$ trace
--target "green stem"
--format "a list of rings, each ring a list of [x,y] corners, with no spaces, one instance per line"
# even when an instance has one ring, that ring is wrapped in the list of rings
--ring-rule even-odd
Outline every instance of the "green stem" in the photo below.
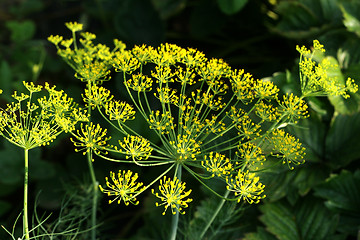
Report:
[[[171,232],[170,239],[171,240],[176,240],[177,230],[178,229],[179,215],[180,213],[177,211],[175,215],[172,216]],[[181,181],[182,172],[182,168],[179,164],[176,170],[176,177]]]
[[[92,191],[93,191],[92,207],[91,224],[91,240],[96,240],[96,227],[97,209],[97,205],[98,191],[98,187],[99,183],[97,182],[94,170],[92,163],[92,155],[91,151],[87,153],[87,156],[90,173],[91,178],[93,187]]]
[[[28,159],[28,149],[25,149],[24,152],[25,164],[24,168],[25,172],[24,177],[24,201],[23,205],[24,205],[23,225],[25,237],[26,240],[28,240],[30,239],[28,221],[28,205],[27,207],[28,201],[28,177],[29,179],[28,172]]]
[[[203,230],[199,238],[200,239],[202,239],[209,228],[213,222],[223,206],[230,192],[229,190],[226,190],[226,192],[223,199],[220,202],[217,208],[214,212],[214,213],[209,221]]]
[[[99,183],[97,182],[94,169],[92,162],[92,151],[88,151],[87,153],[87,157],[92,184],[92,190],[93,194],[92,203],[91,225],[91,240],[96,240],[96,229],[97,211],[97,207],[98,189]],[[89,121],[88,125],[89,123],[90,125],[91,118],[91,114],[92,110],[90,104],[88,107]],[[87,86],[88,87],[88,91],[91,92],[91,83],[89,80]]]

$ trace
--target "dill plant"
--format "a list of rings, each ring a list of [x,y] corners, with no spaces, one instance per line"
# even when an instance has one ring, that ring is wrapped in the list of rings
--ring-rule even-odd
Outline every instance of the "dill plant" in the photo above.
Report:
[[[256,79],[250,74],[241,69],[233,69],[221,59],[208,59],[203,53],[191,48],[183,48],[173,44],[162,44],[156,48],[144,45],[127,50],[124,44],[114,39],[115,48],[111,51],[101,44],[94,45],[95,34],[82,33],[80,38],[81,48],[76,45],[77,40],[73,30],[73,37],[65,41],[61,36],[50,36],[49,40],[56,45],[59,55],[74,68],[76,77],[88,84],[82,96],[89,109],[96,109],[112,127],[124,135],[123,139],[117,139],[117,145],[110,145],[106,129],[95,123],[90,123],[73,133],[76,151],[80,151],[89,156],[95,155],[106,160],[127,164],[133,164],[143,167],[163,167],[163,173],[153,179],[141,179],[141,175],[128,170],[113,172],[105,180],[106,186],[99,185],[100,190],[110,197],[109,203],[139,204],[137,197],[150,188],[152,193],[159,199],[155,206],[164,206],[163,216],[170,209],[173,219],[170,239],[176,239],[179,214],[184,214],[191,201],[192,190],[187,188],[182,176],[188,173],[212,193],[222,199],[208,223],[201,233],[199,240],[203,237],[222,207],[225,201],[232,201],[255,204],[266,197],[258,172],[265,169],[264,163],[269,157],[276,158],[291,169],[305,161],[305,149],[298,140],[283,129],[289,124],[297,124],[299,120],[308,117],[308,108],[304,98],[311,96],[339,95],[349,97],[348,92],[357,92],[357,86],[351,78],[344,83],[328,76],[327,71],[333,67],[325,61],[318,63],[312,58],[315,51],[324,51],[323,46],[315,39],[313,49],[309,50],[304,47],[296,47],[301,54],[300,67],[301,97],[289,92],[279,97],[279,90],[272,82]],[[131,100],[131,104],[115,99],[110,90],[101,86],[104,79],[109,79],[109,72],[111,67],[123,77],[123,85]],[[160,143],[151,141],[148,136],[143,136],[128,125],[128,121],[134,119],[137,111],[137,117],[142,117]],[[223,192],[216,192],[207,181],[217,177],[223,184]]]
[[[15,91],[12,96],[14,101],[7,104],[5,108],[0,108],[0,135],[8,141],[24,150],[24,189],[23,212],[23,235],[21,239],[30,240],[30,232],[35,230],[35,228],[30,228],[28,221],[28,193],[29,171],[29,151],[35,148],[48,145],[62,132],[70,132],[74,130],[78,121],[88,121],[86,113],[76,106],[72,98],[68,97],[64,91],[55,89],[55,86],[51,87],[47,82],[44,86],[36,85],[32,82],[23,82],[23,83],[27,91],[26,93],[19,93]],[[43,90],[47,93],[44,97]]]

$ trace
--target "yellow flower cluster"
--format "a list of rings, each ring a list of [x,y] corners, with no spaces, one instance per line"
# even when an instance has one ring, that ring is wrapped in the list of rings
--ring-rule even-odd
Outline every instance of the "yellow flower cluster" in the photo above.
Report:
[[[83,153],[84,155],[88,152],[92,151],[97,154],[107,154],[105,148],[108,144],[106,143],[112,138],[106,136],[107,134],[107,129],[102,129],[100,125],[96,123],[96,125],[91,122],[89,123],[91,124],[80,124],[82,125],[80,127],[81,131],[77,130],[77,131],[72,133],[76,140],[75,140],[71,138],[71,140],[77,148],[76,150],[77,152],[84,151]]]
[[[305,149],[299,141],[299,140],[284,131],[285,130],[279,129],[275,129],[272,133],[270,137],[270,142],[272,143],[273,147],[273,151],[272,155],[277,157],[281,157],[283,159],[283,163],[289,164],[288,165],[290,169],[294,169],[294,167],[290,165],[292,164],[297,165],[301,164],[305,162],[304,157],[305,153]]]
[[[72,98],[70,98],[62,91],[55,90],[55,86],[51,87],[46,83],[44,88],[31,82],[22,82],[29,94],[22,93],[18,94],[16,90],[12,96],[15,101],[8,104],[5,109],[0,109],[0,135],[4,137],[10,142],[24,149],[28,150],[37,147],[50,144],[60,133],[73,131],[77,122],[88,120],[85,112],[75,106]],[[47,91],[47,96],[37,98],[36,94],[44,89]],[[36,99],[38,103],[34,103]]]
[[[138,160],[146,159],[150,156],[153,149],[150,146],[150,142],[146,139],[138,136],[134,136],[130,135],[131,136],[124,137],[123,141],[119,141],[119,144],[124,151],[125,151],[126,157],[127,158],[134,158]]]
[[[75,69],[77,78],[88,83],[83,97],[90,110],[96,107],[111,125],[125,136],[118,146],[108,146],[106,132],[97,125],[82,126],[81,131],[74,134],[78,140],[75,144],[79,150],[89,151],[109,160],[104,154],[108,151],[126,156],[118,162],[134,163],[140,166],[148,166],[171,165],[146,188],[160,180],[159,193],[152,192],[163,202],[156,205],[165,207],[165,212],[170,206],[173,214],[188,206],[192,199],[186,199],[192,190],[185,191],[185,182],[180,182],[178,174],[183,168],[200,182],[213,177],[218,177],[235,196],[234,200],[257,204],[263,197],[264,186],[260,181],[260,174],[254,171],[264,167],[263,163],[266,159],[264,148],[272,145],[273,149],[271,155],[277,157],[292,169],[291,165],[303,163],[304,149],[298,140],[280,128],[308,116],[307,107],[304,98],[308,96],[316,96],[321,93],[347,96],[347,91],[356,91],[357,87],[350,78],[342,85],[328,76],[328,70],[334,67],[327,59],[317,64],[312,58],[314,51],[324,52],[324,48],[318,41],[314,41],[314,50],[309,50],[304,47],[296,47],[301,55],[300,64],[302,95],[286,94],[279,100],[278,95],[279,89],[270,81],[256,79],[244,70],[233,69],[222,59],[209,59],[201,52],[192,48],[183,48],[176,45],[166,43],[156,47],[141,45],[128,50],[120,40],[114,40],[114,49],[110,51],[107,46],[92,43],[96,36],[89,33],[82,33],[78,42],[74,34],[82,28],[77,23],[70,23],[66,26],[72,31],[73,37],[65,41],[61,36],[52,36],[48,39],[55,44],[59,54]],[[116,180],[112,173],[113,184],[107,183],[110,190],[101,188],[103,192],[113,195],[118,199],[128,202],[143,190],[129,178],[132,174],[121,172]],[[100,86],[103,81],[108,80],[111,68],[122,75],[124,86],[134,107],[124,102],[115,100],[108,90]],[[138,132],[124,121],[135,118],[135,109],[154,134],[146,139],[143,129]],[[173,179],[164,176],[175,166],[176,170]],[[134,195],[126,195],[133,186],[137,186],[133,191]],[[20,99],[28,97],[24,95],[15,96]],[[81,48],[76,45],[81,42]],[[118,126],[113,123],[114,119]]]
[[[122,200],[126,204],[124,205],[129,205],[129,203],[136,205],[140,202],[137,200],[135,195],[137,195],[143,191],[145,187],[143,187],[143,182],[136,182],[138,178],[138,173],[133,174],[133,172],[129,170],[127,171],[123,170],[123,171],[119,170],[119,171],[116,175],[114,172],[110,172],[110,176],[111,180],[107,177],[105,178],[106,182],[106,186],[110,189],[104,189],[100,184],[99,187],[101,191],[109,196],[116,196],[111,200],[109,200],[109,204],[116,201],[116,199],[118,204],[120,204]]]
[[[230,174],[233,167],[228,157],[227,159],[226,156],[219,153],[210,152],[209,155],[204,155],[204,159],[201,163],[204,168],[213,175],[212,176],[212,177],[217,176],[223,178]]]
[[[332,64],[331,57],[324,57],[318,62],[313,59],[314,54],[317,52],[325,53],[324,45],[320,44],[318,40],[313,40],[313,49],[309,50],[303,46],[301,47],[297,46],[296,49],[301,53],[299,66],[300,68],[300,76],[301,90],[304,97],[311,96],[316,96],[339,95],[345,98],[350,97],[349,92],[353,93],[357,91],[358,87],[350,77],[347,81],[343,81],[340,76],[329,74],[331,71],[338,70],[339,66],[335,63]]]
[[[254,203],[259,203],[260,200],[266,197],[266,195],[260,195],[264,192],[265,185],[259,182],[259,177],[257,177],[255,173],[250,173],[249,171],[243,172],[240,169],[237,174],[234,178],[231,178],[227,179],[227,189],[230,191],[234,192],[235,196],[237,196],[237,201],[239,202],[242,200],[246,201],[251,204]]]
[[[185,191],[186,186],[186,182],[180,182],[178,178],[174,177],[174,179],[164,177],[164,178],[160,180],[159,190],[160,194],[156,192],[153,188],[151,192],[163,202],[158,204],[156,201],[156,206],[160,206],[164,205],[165,209],[163,213],[164,216],[169,206],[171,208],[172,214],[176,214],[176,212],[183,214],[186,212],[182,209],[188,207],[188,203],[192,202],[193,199],[187,198],[190,194],[192,190]]]

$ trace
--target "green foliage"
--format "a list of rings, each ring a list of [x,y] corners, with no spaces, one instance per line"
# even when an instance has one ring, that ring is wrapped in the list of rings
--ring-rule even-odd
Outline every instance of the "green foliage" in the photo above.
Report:
[[[248,0],[217,0],[217,2],[222,12],[229,15],[237,13],[239,11],[246,5],[247,1]]]

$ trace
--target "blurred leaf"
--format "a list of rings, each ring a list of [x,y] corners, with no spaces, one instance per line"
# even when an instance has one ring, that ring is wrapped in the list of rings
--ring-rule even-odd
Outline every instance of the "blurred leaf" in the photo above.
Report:
[[[348,31],[353,32],[357,35],[360,36],[360,21],[342,5],[340,5],[340,8],[343,14],[343,22]],[[352,4],[353,6],[355,5],[353,4]]]
[[[360,131],[360,112],[352,115],[337,115],[334,119],[332,123],[326,139],[326,158],[330,160],[333,167],[338,169],[347,165],[351,162],[360,158],[360,143],[359,139]]]
[[[276,5],[275,12],[279,14],[281,19],[273,29],[276,32],[286,37],[297,39],[314,38],[314,36],[319,34],[341,24],[341,13],[337,5],[337,1],[329,0],[304,0],[300,1],[282,1]]]
[[[186,0],[152,0],[152,2],[154,5],[157,11],[159,12],[162,19],[166,19],[182,10],[186,5]]]
[[[12,90],[11,88],[12,78],[12,74],[11,69],[8,63],[4,60],[1,62],[0,71],[0,80],[1,78],[0,85],[0,89],[4,90],[1,96],[5,98],[8,101],[12,100],[11,99]]]
[[[246,4],[248,0],[217,0],[217,2],[222,12],[228,15],[231,15],[236,13],[242,9]]]
[[[20,182],[23,178],[24,168],[24,164],[23,159],[17,154],[13,154],[15,153],[11,150],[7,149],[0,151],[0,176],[1,176],[0,180],[2,183],[9,184],[14,184]]]
[[[354,173],[344,170],[339,174],[333,175],[325,182],[315,188],[315,195],[326,199],[325,205],[330,209],[337,212],[341,214],[339,226],[340,231],[350,233],[355,236],[356,236],[360,223],[360,208],[359,204],[360,200],[360,170],[355,171]]]
[[[244,240],[277,240],[277,238],[268,232],[263,228],[262,227],[258,227],[257,230],[257,232],[253,233],[247,233],[243,239]]]
[[[6,26],[11,32],[11,39],[12,41],[17,43],[25,41],[30,39],[34,36],[35,32],[35,27],[36,29],[34,22],[29,20],[26,20],[21,22],[15,21],[8,21],[6,22]]]
[[[114,21],[115,29],[120,36],[124,41],[130,42],[130,44],[142,44],[157,45],[163,41],[164,37],[164,24],[159,17],[153,6],[149,0],[123,0],[119,9],[114,17]]]
[[[360,169],[352,173],[343,169],[340,174],[336,175],[332,175],[327,181],[315,188],[315,195],[323,198],[327,199],[326,206],[331,209],[337,211],[342,211],[346,212],[360,215],[360,205],[358,204],[360,201]]]
[[[44,7],[44,1],[40,0],[27,0],[25,1],[20,1],[13,7],[11,9],[12,14],[16,15],[23,18],[32,13],[38,12],[42,10]]]
[[[266,229],[280,240],[323,240],[332,239],[335,231],[338,220],[337,221],[337,216],[329,212],[325,206],[323,206],[322,202],[316,199],[308,197],[305,199],[301,199],[296,205],[292,207],[283,201],[274,203],[270,203],[260,206],[260,209],[263,214],[259,219],[266,225]]]

